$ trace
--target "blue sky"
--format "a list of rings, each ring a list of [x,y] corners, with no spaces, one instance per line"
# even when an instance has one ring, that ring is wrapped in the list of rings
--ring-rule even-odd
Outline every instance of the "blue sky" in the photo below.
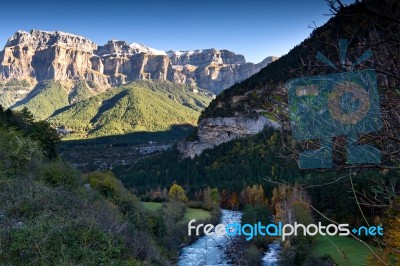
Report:
[[[18,30],[29,30],[33,29],[65,31],[84,36],[101,45],[111,39],[124,40],[130,43],[134,42],[141,43],[160,50],[187,50],[211,48],[226,49],[245,55],[247,61],[258,62],[270,55],[280,56],[286,53],[310,34],[312,30],[308,27],[314,21],[319,26],[323,25],[330,17],[323,15],[329,13],[328,8],[324,0],[296,0],[278,1],[266,0],[220,1],[216,0],[192,1],[170,0],[171,1],[152,0],[132,1],[110,0],[106,2],[94,1],[22,1],[2,2],[2,22],[0,28],[0,45],[3,46],[11,35]],[[342,0],[343,3],[352,3],[354,0]]]

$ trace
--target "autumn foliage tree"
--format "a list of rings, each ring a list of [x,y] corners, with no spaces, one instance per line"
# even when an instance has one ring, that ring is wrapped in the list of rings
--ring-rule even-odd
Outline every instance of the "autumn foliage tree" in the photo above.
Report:
[[[299,222],[307,225],[313,222],[310,207],[309,209],[310,201],[309,196],[305,190],[298,190],[298,189],[282,185],[281,185],[276,188],[274,188],[273,193],[271,200],[271,206],[274,211],[275,215],[275,219],[278,223],[278,221],[289,224],[293,224],[295,222]]]
[[[389,208],[388,213],[389,218],[388,218],[385,227],[384,225],[385,231],[382,244],[386,247],[378,252],[380,258],[388,265],[400,265],[400,258],[399,254],[400,248],[400,210],[399,212],[400,206],[400,197],[393,201],[393,207]],[[370,256],[369,265],[376,265],[381,262],[375,256]]]
[[[188,200],[186,193],[182,187],[177,184],[173,184],[170,189],[169,192],[169,199],[173,201],[180,201],[186,203]]]
[[[238,209],[239,207],[240,201],[239,203],[239,198],[236,192],[233,192],[231,195],[229,202],[229,207],[232,209]]]
[[[264,190],[262,186],[260,185],[255,185],[251,186],[247,186],[241,193],[241,201],[243,205],[251,205],[253,206],[262,205],[266,203],[266,199],[264,194]]]

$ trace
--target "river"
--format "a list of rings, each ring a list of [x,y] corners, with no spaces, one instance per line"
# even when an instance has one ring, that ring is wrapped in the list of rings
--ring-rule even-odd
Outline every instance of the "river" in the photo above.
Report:
[[[280,243],[277,241],[275,241],[268,246],[268,250],[265,253],[262,260],[262,265],[265,266],[278,266],[279,264],[278,259],[281,248]]]
[[[232,263],[226,255],[225,252],[226,248],[228,247],[232,240],[230,237],[224,236],[218,236],[214,233],[209,236],[205,235],[196,241],[182,249],[179,257],[178,266],[193,266],[204,265],[215,266],[232,265]],[[263,257],[263,266],[273,266],[278,265],[278,254],[280,247],[279,242],[270,243],[268,250]],[[242,212],[238,211],[222,210],[221,223],[226,224],[236,222],[241,223]]]

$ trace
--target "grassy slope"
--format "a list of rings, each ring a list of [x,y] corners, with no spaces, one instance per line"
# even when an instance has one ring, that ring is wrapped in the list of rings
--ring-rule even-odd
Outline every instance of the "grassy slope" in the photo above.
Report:
[[[187,222],[193,219],[200,220],[207,220],[211,218],[211,215],[209,211],[206,211],[201,209],[187,208],[183,219],[184,222]]]
[[[28,94],[26,98],[15,104],[13,108],[19,109],[25,107],[29,109],[36,119],[40,120],[44,120],[56,113],[64,109],[72,103],[78,102],[90,97],[94,95],[93,94],[84,81],[78,81],[73,84],[66,85],[66,84],[59,81],[47,80],[37,84],[33,90]],[[3,97],[7,96],[5,93]]]
[[[161,210],[162,206],[162,203],[156,202],[142,202],[145,209],[151,211],[156,211]]]
[[[86,82],[81,80],[76,82],[75,81],[74,87],[72,91],[69,95],[69,103],[72,104],[89,98],[93,96],[94,95],[92,91],[89,88]]]
[[[45,82],[37,84],[34,90],[27,96],[29,100],[21,105],[18,105],[17,108],[25,107],[29,109],[32,114],[39,120],[45,119],[52,115],[54,111],[65,106],[69,105],[68,97],[68,93],[66,89],[60,82],[54,81],[45,81]]]
[[[112,89],[106,92],[75,104],[71,106],[62,112],[51,117],[49,121],[56,126],[63,126],[75,132],[73,138],[88,137],[96,137],[110,135],[118,135],[128,133],[145,131],[150,132],[164,131],[170,129],[172,125],[187,124],[196,124],[199,115],[201,110],[209,104],[210,97],[200,94],[193,93],[190,88],[184,85],[178,85],[168,82],[137,81],[121,87]]]
[[[344,257],[331,242],[332,241],[341,251],[344,250],[346,256],[352,265],[361,266],[366,265],[368,256],[373,255],[368,248],[364,245],[356,240],[352,238],[340,236],[323,236],[317,235],[313,243],[313,247],[312,254],[316,256],[322,256],[326,254],[330,255],[333,259],[338,265],[349,265],[349,263]]]
[[[207,220],[211,218],[211,215],[209,211],[207,211],[200,209],[191,208],[187,208],[182,222],[187,222],[193,219],[200,220]],[[152,202],[143,202],[143,204],[144,208],[150,211],[157,211],[161,210],[162,206],[162,203]]]
[[[0,104],[3,108],[7,109],[17,101],[17,99],[20,99],[22,95],[29,92],[31,85],[30,83],[25,80],[11,80],[5,83],[0,82]]]

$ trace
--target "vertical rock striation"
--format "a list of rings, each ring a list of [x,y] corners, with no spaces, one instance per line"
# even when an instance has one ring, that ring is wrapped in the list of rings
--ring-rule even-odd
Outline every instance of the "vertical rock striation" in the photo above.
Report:
[[[148,79],[155,80],[167,80],[177,83],[195,85],[218,94],[224,89],[256,73],[277,58],[269,57],[258,64],[246,63],[244,56],[225,50],[212,49],[189,51],[160,51],[137,43],[129,44],[123,41],[112,40],[103,46],[98,45],[84,37],[58,31],[53,32],[33,30],[29,32],[18,31],[8,40],[4,48],[0,53],[0,81],[17,80],[27,80],[33,84],[45,80],[85,80],[93,84],[106,88],[123,84],[131,81]]]

